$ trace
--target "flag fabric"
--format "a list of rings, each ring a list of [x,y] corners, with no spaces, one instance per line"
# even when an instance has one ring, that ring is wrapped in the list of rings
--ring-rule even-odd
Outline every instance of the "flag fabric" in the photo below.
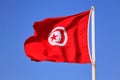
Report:
[[[24,48],[26,54],[31,60],[39,62],[40,61],[45,61],[60,62],[77,63],[85,64],[86,63],[91,63],[89,50],[88,41],[88,27],[90,12],[90,10],[87,10],[87,11],[79,13],[74,15],[62,17],[50,18],[45,19],[39,22],[35,22],[33,26],[34,30],[34,35],[29,37],[26,41],[25,39]]]

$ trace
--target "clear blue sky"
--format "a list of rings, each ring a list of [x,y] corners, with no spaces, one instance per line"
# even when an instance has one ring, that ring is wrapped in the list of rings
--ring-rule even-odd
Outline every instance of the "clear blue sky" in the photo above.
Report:
[[[42,62],[33,62],[28,58],[26,56],[24,52],[24,41],[31,35],[33,35],[33,31],[34,31],[32,26],[35,21],[39,21],[45,18],[51,17],[64,16],[79,13],[86,10],[91,8],[92,5],[94,5],[96,9],[96,54],[97,76],[97,80],[120,80],[120,8],[120,1],[118,0],[0,0],[0,53],[0,80],[91,80],[91,64],[74,64],[64,63]]]

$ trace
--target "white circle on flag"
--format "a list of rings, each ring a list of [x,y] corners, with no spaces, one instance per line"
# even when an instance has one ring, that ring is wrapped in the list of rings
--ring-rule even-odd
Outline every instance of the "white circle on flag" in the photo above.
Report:
[[[66,31],[64,27],[59,26],[55,28],[54,28],[50,33],[48,37],[48,41],[50,45],[55,45],[62,46],[66,45],[68,38]],[[64,35],[64,40],[63,40],[61,44],[61,41],[63,37]],[[61,29],[63,32],[62,34],[60,31]],[[63,36],[62,37],[62,35],[63,35]]]

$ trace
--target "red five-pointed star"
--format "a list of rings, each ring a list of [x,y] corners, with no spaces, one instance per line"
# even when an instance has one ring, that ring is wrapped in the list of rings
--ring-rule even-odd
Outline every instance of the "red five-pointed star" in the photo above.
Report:
[[[56,36],[58,35],[53,34],[52,38],[51,36],[52,42],[55,38],[56,41]]]

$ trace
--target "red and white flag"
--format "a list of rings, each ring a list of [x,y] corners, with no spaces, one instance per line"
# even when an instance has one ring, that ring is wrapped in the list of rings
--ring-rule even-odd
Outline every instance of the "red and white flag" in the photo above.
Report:
[[[34,30],[34,35],[30,37],[25,41],[24,45],[24,49],[26,54],[31,60],[38,61],[45,61],[62,62],[79,63],[91,63],[89,50],[88,43],[88,27],[90,12],[90,10],[83,12],[78,14],[64,17],[52,18],[48,18],[39,22],[35,22],[33,26]]]

